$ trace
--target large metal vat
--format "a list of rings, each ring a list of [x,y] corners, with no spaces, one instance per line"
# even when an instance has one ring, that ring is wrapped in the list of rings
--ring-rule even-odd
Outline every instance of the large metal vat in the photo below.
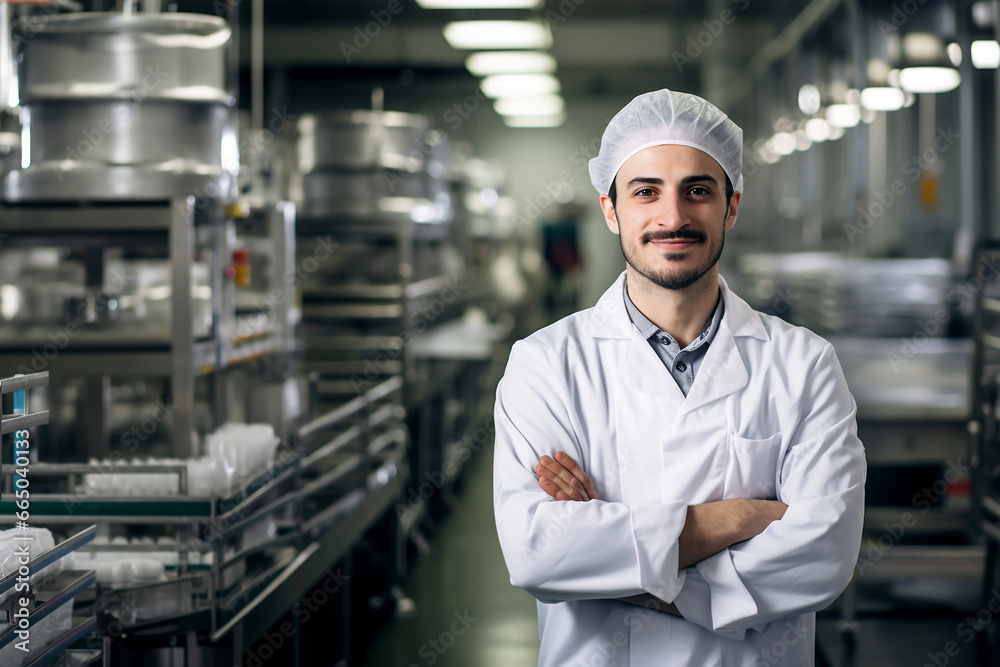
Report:
[[[298,133],[297,152],[299,172],[304,174],[318,170],[341,169],[375,169],[384,168],[414,171],[422,169],[432,149],[426,142],[429,125],[427,117],[401,112],[343,111],[318,114],[307,114],[298,119]]]
[[[296,156],[300,213],[304,216],[316,218],[344,216],[378,217],[384,214],[407,214],[413,222],[438,223],[449,221],[453,214],[446,181],[447,142],[439,131],[431,130],[428,118],[421,115],[390,111],[337,111],[303,115],[297,122]]]
[[[226,46],[232,34],[224,19],[206,15],[171,13],[127,16],[115,13],[88,12],[51,17],[26,43],[19,76],[19,93],[22,105],[22,164],[5,178],[4,191],[7,200],[150,199],[181,195],[216,197],[227,191],[239,165],[236,130],[229,107],[235,102],[226,87]]]

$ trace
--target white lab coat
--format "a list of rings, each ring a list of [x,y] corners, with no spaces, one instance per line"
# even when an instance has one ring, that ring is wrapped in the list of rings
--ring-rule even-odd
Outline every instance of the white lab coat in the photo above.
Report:
[[[720,280],[725,314],[687,397],[630,321],[623,302],[624,272],[593,308],[572,315],[515,344],[496,398],[495,511],[499,538],[513,584],[538,598],[540,666],[796,667],[814,665],[815,612],[829,605],[848,584],[859,550],[863,516],[865,465],[863,446],[856,436],[855,406],[831,344],[809,331],[754,311]],[[729,498],[779,499],[789,506],[785,515],[759,535],[678,572],[678,539],[686,519],[686,506]],[[534,469],[541,454],[569,453],[593,479],[601,500],[586,502],[555,502],[539,489]],[[675,604],[684,617],[646,610],[614,599],[646,592]]]

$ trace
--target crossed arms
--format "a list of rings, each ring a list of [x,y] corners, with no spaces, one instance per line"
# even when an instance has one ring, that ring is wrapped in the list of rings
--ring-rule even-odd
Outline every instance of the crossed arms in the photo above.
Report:
[[[673,604],[686,620],[728,637],[741,639],[747,630],[779,619],[826,607],[847,585],[857,556],[863,516],[864,452],[856,436],[854,405],[831,347],[826,349],[809,370],[811,390],[795,397],[807,419],[788,437],[790,444],[780,463],[779,502],[732,499],[696,505],[679,500],[641,504],[607,501],[562,463],[558,465],[580,485],[566,479],[558,467],[543,475],[535,470],[543,456],[557,448],[583,464],[595,455],[586,440],[592,436],[575,409],[562,360],[551,351],[524,341],[515,345],[496,402],[495,509],[498,533],[513,585],[524,589],[543,602],[630,598],[647,595]]]
[[[788,506],[780,501],[749,499],[728,499],[688,506],[686,519],[678,539],[678,568],[685,568],[713,555],[732,545],[756,537],[774,521],[780,520]],[[580,501],[599,500],[596,490],[590,478],[568,454],[559,450],[553,457],[543,455],[535,469],[541,489],[557,501]],[[681,615],[676,606],[648,594],[617,598],[622,601],[671,613]]]

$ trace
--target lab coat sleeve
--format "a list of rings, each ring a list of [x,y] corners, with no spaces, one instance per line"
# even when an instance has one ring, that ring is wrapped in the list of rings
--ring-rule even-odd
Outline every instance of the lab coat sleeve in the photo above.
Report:
[[[678,572],[678,539],[687,516],[685,502],[628,506],[623,503],[594,500],[585,503],[554,501],[540,489],[534,470],[541,456],[563,450],[584,466],[590,460],[589,447],[615,447],[614,442],[600,443],[584,442],[579,436],[570,412],[586,406],[575,406],[564,371],[553,350],[536,348],[531,341],[520,341],[514,346],[503,378],[498,388],[495,409],[496,438],[494,469],[494,502],[498,534],[513,586],[524,589],[543,602],[589,599],[608,599],[648,593],[670,602],[683,585],[683,575]]]
[[[685,585],[674,601],[683,617],[721,635],[742,640],[746,631],[780,619],[825,608],[845,589],[851,578],[859,551],[863,519],[866,468],[863,447],[856,434],[856,408],[832,346],[827,346],[811,369],[801,404],[802,421],[792,436],[777,470],[778,499],[789,505],[785,515],[752,540],[736,544],[688,568]]]

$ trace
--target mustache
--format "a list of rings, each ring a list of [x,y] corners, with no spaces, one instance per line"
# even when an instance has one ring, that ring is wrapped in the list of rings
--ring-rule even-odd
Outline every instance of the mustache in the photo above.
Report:
[[[657,241],[665,241],[684,240],[701,241],[707,238],[705,234],[696,230],[680,229],[673,232],[666,231],[648,232],[642,235],[642,242],[647,243]]]

